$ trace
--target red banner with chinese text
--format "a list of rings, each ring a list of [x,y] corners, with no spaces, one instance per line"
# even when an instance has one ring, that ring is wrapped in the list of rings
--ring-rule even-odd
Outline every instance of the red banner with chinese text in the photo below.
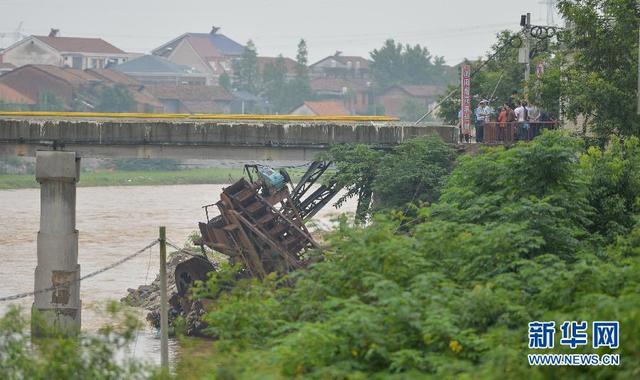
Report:
[[[461,73],[461,126],[463,134],[470,134],[471,132],[472,111],[471,100],[471,65],[463,65]]]

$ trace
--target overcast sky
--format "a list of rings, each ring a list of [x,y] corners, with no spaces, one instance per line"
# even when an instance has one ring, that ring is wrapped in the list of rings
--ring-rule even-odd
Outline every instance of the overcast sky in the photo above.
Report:
[[[279,53],[294,58],[299,38],[307,39],[311,63],[340,49],[345,55],[359,55],[368,57],[371,50],[380,46],[386,38],[393,38],[400,42],[425,45],[434,55],[443,55],[449,64],[456,64],[464,58],[475,58],[485,53],[493,43],[496,32],[503,29],[519,29],[519,15],[530,11],[535,23],[546,23],[546,6],[543,0],[293,0],[229,0],[223,1],[167,0],[0,0],[0,33],[12,34],[21,21],[23,34],[47,34],[52,27],[60,29],[62,36],[100,37],[126,51],[146,53],[184,32],[209,32],[213,24],[222,28],[219,32],[243,44],[249,39],[253,39],[261,56],[275,56]],[[10,40],[6,34],[4,39],[0,38],[0,46],[4,47]]]

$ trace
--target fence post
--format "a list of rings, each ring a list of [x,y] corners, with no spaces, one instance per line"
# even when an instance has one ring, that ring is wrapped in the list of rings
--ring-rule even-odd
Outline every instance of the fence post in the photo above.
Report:
[[[161,344],[161,366],[168,371],[168,313],[167,296],[166,251],[166,228],[162,225],[159,229],[160,257],[160,322]]]

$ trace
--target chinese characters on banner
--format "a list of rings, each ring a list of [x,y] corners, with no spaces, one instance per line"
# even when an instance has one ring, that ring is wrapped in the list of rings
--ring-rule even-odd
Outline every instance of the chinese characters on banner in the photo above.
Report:
[[[471,104],[471,65],[463,65],[461,73],[461,126],[463,134],[470,134],[472,109]]]

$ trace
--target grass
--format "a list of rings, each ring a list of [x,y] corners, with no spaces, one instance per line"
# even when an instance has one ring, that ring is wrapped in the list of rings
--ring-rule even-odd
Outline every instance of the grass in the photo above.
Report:
[[[243,168],[199,168],[174,171],[104,171],[82,172],[80,176],[79,187],[126,186],[147,186],[193,184],[230,184],[243,177]],[[0,175],[0,190],[34,188],[39,187],[34,174],[22,174]],[[305,170],[297,168],[288,170],[293,181],[299,180]]]
[[[142,186],[165,185],[192,184],[226,184],[231,183],[242,177],[243,170],[239,168],[200,168],[175,171],[106,171],[84,172],[80,175],[79,187],[114,186]],[[36,182],[34,174],[21,174],[17,175],[0,175],[0,190],[11,189],[36,188],[40,185]]]

